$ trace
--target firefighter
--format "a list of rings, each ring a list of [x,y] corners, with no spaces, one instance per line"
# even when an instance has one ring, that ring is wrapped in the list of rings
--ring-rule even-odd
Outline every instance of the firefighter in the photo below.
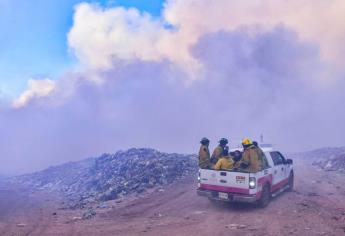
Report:
[[[228,143],[228,140],[225,138],[223,138],[219,140],[219,144],[214,150],[211,157],[211,163],[216,164],[219,159],[221,158],[224,148]]]
[[[231,170],[233,167],[234,162],[230,156],[228,150],[229,150],[228,146],[225,146],[223,151],[222,153],[222,157],[219,159],[214,167],[215,170]]]
[[[242,140],[242,144],[244,149],[242,160],[240,166],[243,169],[250,172],[254,173],[262,170],[263,164],[263,158],[262,154],[257,147],[254,146],[250,139],[246,138]]]
[[[231,155],[234,162],[233,167],[235,169],[241,168],[240,167],[240,166],[242,158],[242,154],[239,150],[235,150],[237,151],[234,151]]]
[[[209,139],[205,138],[204,138],[200,141],[201,145],[199,151],[199,167],[203,169],[212,167],[211,166],[210,160],[209,143],[210,143]]]
[[[257,147],[258,150],[261,156],[263,157],[262,164],[263,165],[262,168],[265,169],[269,167],[267,160],[263,151],[259,146],[257,141],[254,141],[252,142],[255,147]]]

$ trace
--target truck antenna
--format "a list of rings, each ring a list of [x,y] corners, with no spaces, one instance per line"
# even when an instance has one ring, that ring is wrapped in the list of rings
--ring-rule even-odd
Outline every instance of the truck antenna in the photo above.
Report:
[[[264,141],[264,137],[262,133],[260,136],[260,142],[263,143]]]

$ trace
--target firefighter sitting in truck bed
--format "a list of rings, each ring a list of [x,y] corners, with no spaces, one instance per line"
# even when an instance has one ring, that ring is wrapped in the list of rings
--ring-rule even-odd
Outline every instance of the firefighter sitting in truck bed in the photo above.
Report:
[[[242,144],[244,149],[243,155],[240,166],[241,169],[244,170],[254,173],[262,170],[263,164],[263,153],[257,148],[259,147],[254,146],[250,139],[246,138],[242,140]]]
[[[230,155],[232,158],[234,162],[233,166],[233,170],[234,169],[238,170],[240,167],[241,162],[242,158],[242,152],[238,150],[235,151],[230,153]]]
[[[217,162],[214,167],[215,170],[232,170],[234,162],[230,156],[228,150],[229,150],[228,146],[225,146],[223,151],[222,156]]]
[[[265,169],[269,167],[269,165],[266,158],[264,153],[263,151],[259,146],[258,142],[254,141],[252,141],[253,145],[258,148],[258,150],[260,154],[263,158],[262,159],[262,169]]]
[[[228,140],[226,138],[222,138],[219,140],[219,144],[214,150],[211,157],[211,162],[212,164],[216,164],[218,160],[222,157],[222,155],[224,148],[228,143]]]
[[[206,169],[211,167],[210,157],[209,146],[210,141],[208,140],[210,139],[204,138],[200,141],[201,144],[199,152],[199,168]]]

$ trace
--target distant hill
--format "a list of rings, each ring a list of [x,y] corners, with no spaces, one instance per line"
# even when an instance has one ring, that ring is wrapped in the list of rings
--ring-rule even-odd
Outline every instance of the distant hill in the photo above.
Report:
[[[19,176],[14,178],[15,181],[39,189],[50,191],[56,191],[62,193],[75,203],[73,207],[82,207],[88,203],[98,201],[105,201],[119,198],[132,193],[141,193],[150,188],[171,183],[188,175],[196,173],[197,169],[197,159],[195,155],[172,154],[159,152],[153,149],[141,148],[138,149],[134,148],[126,151],[120,151],[114,154],[104,154],[96,158],[91,158],[77,162],[72,162],[57,166],[52,167],[35,173]]]

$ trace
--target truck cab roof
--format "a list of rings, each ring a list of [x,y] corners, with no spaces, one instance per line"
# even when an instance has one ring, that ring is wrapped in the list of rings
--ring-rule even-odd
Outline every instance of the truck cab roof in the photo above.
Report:
[[[267,144],[259,144],[259,147],[264,151],[262,152],[267,152],[274,151],[274,148],[272,144],[271,144],[265,143]],[[230,149],[230,152],[239,151],[243,152],[243,148],[241,147],[236,148]]]

